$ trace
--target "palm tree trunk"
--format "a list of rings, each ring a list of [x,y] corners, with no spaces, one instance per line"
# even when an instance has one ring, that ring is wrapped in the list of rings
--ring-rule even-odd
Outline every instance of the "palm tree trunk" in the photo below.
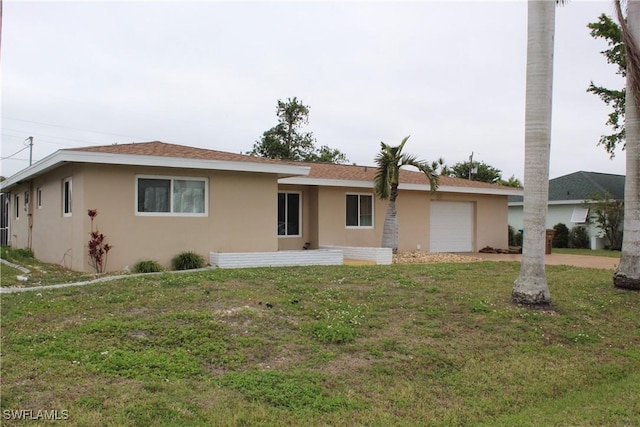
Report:
[[[640,84],[640,82],[633,80],[638,74],[628,72],[625,111],[626,145],[626,169],[624,205],[624,231],[620,263],[614,274],[613,282],[615,287],[630,289],[640,289],[640,116],[635,94],[630,85]],[[628,1],[627,6],[627,26],[636,46],[640,46],[640,1]],[[628,67],[640,65],[628,60]]]
[[[396,206],[396,202],[398,191],[398,184],[394,183],[391,185],[389,201],[383,227],[383,233],[381,246],[385,248],[391,248],[393,253],[397,253],[398,247],[398,226]]]
[[[514,284],[512,292],[512,299],[514,303],[539,306],[550,305],[551,299],[546,279],[544,262],[545,244],[545,228],[548,198],[549,158],[550,147],[553,73],[553,44],[555,25],[555,1],[528,0],[528,32],[525,122],[525,162],[524,171],[523,252],[520,273]]]

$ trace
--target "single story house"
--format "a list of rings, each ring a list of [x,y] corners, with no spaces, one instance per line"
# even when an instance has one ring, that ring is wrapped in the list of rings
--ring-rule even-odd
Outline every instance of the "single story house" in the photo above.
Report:
[[[91,271],[87,248],[91,226],[88,210],[98,209],[95,225],[113,248],[108,255],[107,271],[119,271],[140,261],[152,259],[169,266],[171,257],[190,249],[217,264],[212,254],[258,253],[258,258],[277,252],[332,247],[380,248],[387,202],[376,198],[372,187],[376,167],[283,161],[166,143],[157,142],[121,144],[59,150],[1,183],[1,191],[9,194],[9,243],[15,247],[32,249],[38,259],[81,271]],[[441,177],[437,192],[430,194],[428,182],[422,173],[403,169],[397,206],[399,223],[399,251],[420,250],[432,252],[474,252],[486,246],[507,248],[507,197],[521,194],[523,190],[455,178]]]
[[[584,226],[590,236],[592,249],[603,249],[608,242],[603,233],[595,223],[589,221],[590,211],[588,202],[593,200],[597,196],[603,197],[608,193],[613,200],[624,200],[624,192],[625,176],[621,175],[581,171],[572,173],[549,180],[548,212],[546,220],[546,226],[549,230],[559,223],[565,224],[570,230],[575,226]],[[509,196],[509,223],[516,231],[523,229],[523,196]]]

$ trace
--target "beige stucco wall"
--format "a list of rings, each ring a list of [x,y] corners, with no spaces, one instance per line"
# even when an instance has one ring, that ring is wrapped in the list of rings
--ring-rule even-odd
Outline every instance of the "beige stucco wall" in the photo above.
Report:
[[[406,251],[419,249],[429,251],[429,224],[431,200],[474,202],[475,217],[474,232],[474,250],[478,250],[486,246],[497,248],[508,248],[507,220],[508,214],[506,196],[481,195],[437,192],[432,195],[422,191],[401,190],[396,204],[399,226],[399,235],[398,250]],[[374,198],[374,228],[355,229],[345,227],[345,193],[374,194],[362,188],[322,187],[318,190],[319,219],[318,223],[319,245],[369,246],[380,246],[385,215],[388,202]]]
[[[64,265],[75,270],[91,271],[87,254],[90,226],[87,209],[98,209],[96,225],[113,247],[108,259],[108,271],[119,271],[142,260],[153,259],[168,267],[171,258],[180,252],[188,250],[197,252],[207,260],[210,251],[229,252],[253,252],[300,249],[308,241],[313,249],[323,245],[361,246],[380,247],[387,202],[374,198],[374,228],[349,228],[345,226],[346,194],[373,194],[373,190],[358,188],[278,185],[275,175],[265,174],[147,167],[74,164],[64,166],[33,180],[31,200],[33,207],[32,249],[40,260]],[[438,192],[432,195],[422,191],[402,190],[397,201],[399,225],[399,249],[403,251],[418,249],[429,251],[429,221],[431,200],[474,202],[475,208],[474,251],[486,246],[507,248],[507,196],[474,195]],[[136,175],[206,178],[209,186],[208,215],[203,217],[136,215]],[[302,196],[302,236],[291,238],[277,236],[277,191],[299,191]],[[15,208],[11,205],[10,217],[11,225],[10,240],[15,247],[28,247],[28,216],[23,211],[19,220],[15,221]],[[62,216],[62,182],[69,177],[73,179],[73,216]],[[23,204],[24,192],[30,188],[28,182],[13,189],[12,198],[17,191]],[[36,190],[39,186],[42,190],[43,204],[39,210],[36,206]]]
[[[33,247],[37,257],[47,262],[62,263],[75,270],[91,271],[87,250],[90,228],[87,209],[98,209],[95,226],[107,237],[107,242],[114,247],[108,255],[108,271],[119,271],[141,260],[153,259],[168,267],[171,258],[182,251],[195,251],[208,260],[209,252],[274,251],[278,249],[276,230],[277,201],[275,196],[277,187],[275,175],[266,174],[144,167],[77,164],[58,169],[34,180],[34,187],[41,186],[43,193],[43,208],[34,212]],[[190,177],[207,178],[209,187],[208,215],[204,217],[164,216],[148,216],[136,215],[135,181],[138,174],[172,177]],[[73,177],[73,217],[62,217],[62,180],[69,176]],[[12,233],[17,233],[17,247],[26,247],[26,229],[21,218],[17,227],[12,226]]]

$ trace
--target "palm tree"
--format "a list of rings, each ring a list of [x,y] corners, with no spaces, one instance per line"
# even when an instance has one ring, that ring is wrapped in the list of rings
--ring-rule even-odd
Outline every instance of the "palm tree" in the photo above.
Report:
[[[378,167],[374,181],[374,187],[376,195],[381,199],[385,200],[389,199],[383,230],[382,242],[381,246],[391,248],[394,254],[397,252],[398,244],[398,225],[396,207],[396,202],[398,195],[398,191],[400,168],[404,166],[413,166],[425,174],[429,181],[431,192],[433,192],[437,189],[438,183],[437,177],[430,165],[423,161],[417,160],[416,156],[401,152],[409,137],[409,135],[402,140],[399,146],[394,147],[381,142],[381,151],[376,155],[375,161]]]
[[[640,1],[627,1],[627,18],[626,23],[622,14],[621,5],[619,0],[615,4],[621,28],[627,61],[627,83],[625,113],[626,148],[626,172],[624,202],[624,232],[620,262],[613,279],[615,287],[630,289],[640,289],[640,116],[639,112],[640,94],[640,52],[638,48],[640,44]]]
[[[524,204],[523,219],[524,230],[522,260],[519,276],[516,280],[512,292],[513,303],[535,306],[546,306],[551,304],[551,298],[546,278],[544,261],[545,245],[545,227],[548,197],[549,157],[551,129],[552,86],[553,80],[553,44],[555,25],[555,10],[556,2],[548,1],[528,0],[528,11],[527,74],[526,81],[525,130]]]

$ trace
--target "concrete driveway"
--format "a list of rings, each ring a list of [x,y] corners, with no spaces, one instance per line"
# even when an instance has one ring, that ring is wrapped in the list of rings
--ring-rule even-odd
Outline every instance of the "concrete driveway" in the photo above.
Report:
[[[565,265],[589,268],[606,269],[616,270],[615,269],[619,263],[619,258],[580,255],[562,254],[551,254],[545,255],[545,265]],[[521,262],[521,254],[500,254],[478,253],[473,253],[472,256],[493,261],[510,261]]]

